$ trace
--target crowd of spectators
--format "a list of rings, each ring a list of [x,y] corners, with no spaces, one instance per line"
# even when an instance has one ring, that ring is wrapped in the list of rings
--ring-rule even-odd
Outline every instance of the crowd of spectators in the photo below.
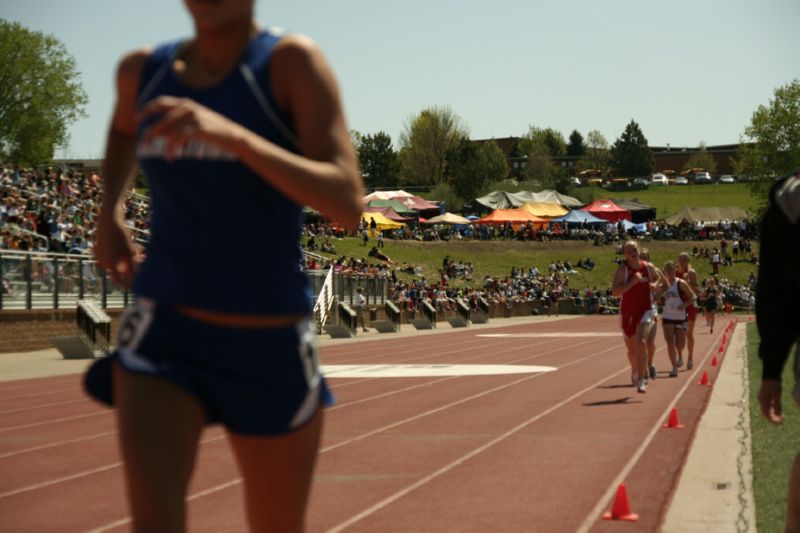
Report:
[[[452,287],[451,280],[473,281],[474,269],[470,261],[453,261],[446,255],[436,281],[428,282],[419,268],[405,263],[398,265],[377,246],[367,254],[370,259],[339,257],[333,260],[326,260],[312,252],[336,253],[333,240],[353,233],[332,223],[320,221],[304,224],[303,233],[307,238],[304,248],[309,252],[304,267],[310,271],[331,267],[346,276],[388,279],[392,301],[413,312],[426,297],[440,310],[453,309],[455,299],[463,298],[476,308],[478,299],[482,298],[504,304],[537,301],[543,304],[567,297],[592,312],[613,310],[617,304],[607,290],[587,289],[581,291],[569,288],[569,276],[583,269],[592,270],[595,265],[591,258],[579,259],[574,265],[567,260],[551,263],[541,273],[537,267],[513,268],[508,277],[485,276],[475,288]],[[102,192],[100,176],[95,172],[86,172],[49,166],[36,169],[24,169],[11,165],[2,165],[0,169],[0,249],[85,254],[91,254],[93,234]],[[623,241],[640,233],[635,229],[626,230],[622,223],[608,223],[599,225],[582,224],[577,226],[557,224],[541,226],[530,223],[514,226],[510,223],[498,225],[409,225],[401,229],[383,232],[388,238],[425,240],[475,239],[479,240],[506,239],[547,241],[556,239],[581,239],[603,245],[613,243],[620,247]],[[725,265],[737,261],[756,261],[750,242],[756,238],[756,225],[746,221],[724,221],[713,224],[683,222],[677,226],[667,225],[662,219],[646,223],[644,235],[654,239],[716,239],[720,246],[696,246],[691,250],[694,257],[708,260],[716,270],[715,264]],[[124,216],[128,227],[144,240],[148,232],[149,204],[148,199],[131,194],[126,199]],[[751,308],[755,282],[744,285],[730,284],[725,277],[717,278],[726,302],[737,308]],[[414,277],[412,281],[401,281],[397,275],[404,272]],[[43,280],[53,278],[46,272],[34,272]]]
[[[93,234],[102,192],[100,175],[95,172],[85,172],[49,166],[37,169],[22,169],[14,165],[2,165],[0,169],[0,249],[62,253],[90,254],[93,243]],[[124,216],[128,226],[141,236],[147,233],[149,217],[149,202],[144,198],[131,194],[126,199]]]

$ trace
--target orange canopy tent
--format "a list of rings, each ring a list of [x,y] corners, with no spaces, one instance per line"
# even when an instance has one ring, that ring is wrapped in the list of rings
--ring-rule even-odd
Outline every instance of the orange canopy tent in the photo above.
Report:
[[[515,228],[520,225],[528,222],[532,223],[534,227],[542,227],[549,223],[547,219],[541,218],[533,215],[529,212],[520,208],[515,209],[497,209],[485,217],[473,222],[476,224],[482,224],[499,225],[507,223],[511,223]]]

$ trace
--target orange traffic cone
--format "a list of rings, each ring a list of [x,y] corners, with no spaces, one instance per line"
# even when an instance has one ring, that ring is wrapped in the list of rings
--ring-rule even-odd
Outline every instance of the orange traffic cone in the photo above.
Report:
[[[725,345],[721,343],[719,347],[718,351],[721,355],[724,351]]]
[[[722,342],[723,346],[725,344],[727,344],[727,333],[725,333],[722,338],[721,344]]]
[[[713,356],[711,363],[711,366],[716,366],[718,365],[718,361],[716,356]]]
[[[631,512],[630,506],[628,501],[627,492],[624,483],[621,483],[618,488],[612,508],[612,510],[603,514],[602,518],[605,520],[617,520],[634,521],[638,520],[639,515]]]
[[[668,422],[662,425],[663,428],[674,428],[679,429],[686,427],[680,423],[678,415],[676,408],[672,408],[669,415]]]
[[[707,371],[704,371],[704,372],[699,383],[701,385],[710,385],[709,377],[708,376]]]

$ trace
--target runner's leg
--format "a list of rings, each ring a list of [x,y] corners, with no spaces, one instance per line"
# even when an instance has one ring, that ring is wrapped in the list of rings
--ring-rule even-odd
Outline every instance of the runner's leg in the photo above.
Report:
[[[118,422],[120,444],[125,463],[126,481],[134,531],[186,531],[185,495],[194,465],[199,436],[205,423],[205,414],[199,401],[183,389],[159,377],[128,372],[116,363],[113,370],[114,388],[114,400]]]
[[[228,436],[244,479],[245,499],[249,523],[252,531],[299,532],[304,530],[305,511],[309,496],[315,462],[320,440],[323,416],[321,408],[315,415],[298,430],[282,435],[268,437],[250,436],[229,433]]]

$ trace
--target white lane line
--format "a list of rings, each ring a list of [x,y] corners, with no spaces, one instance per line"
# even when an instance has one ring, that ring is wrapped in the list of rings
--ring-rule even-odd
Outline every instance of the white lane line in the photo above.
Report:
[[[58,484],[67,481],[93,475],[99,473],[121,466],[124,462],[116,462],[96,468],[79,472],[66,476],[49,480],[34,484],[29,485],[5,492],[0,494],[0,499]],[[225,434],[220,436],[213,437],[200,441],[200,444],[203,444],[226,438]]]
[[[81,399],[62,401],[45,404],[40,404],[32,406],[27,407],[8,410],[4,411],[0,411],[0,415],[10,414],[14,413],[27,411],[50,407],[82,402],[86,402],[91,401],[87,398],[81,398]]]
[[[476,337],[497,338],[569,338],[592,337],[615,337],[620,336],[620,333],[600,332],[550,332],[546,333],[515,333],[507,334],[503,333],[497,334],[477,334]]]
[[[230,481],[193,494],[187,497],[187,501],[189,501],[212,494],[230,487],[238,485],[242,482],[241,477]],[[131,518],[129,516],[91,530],[86,533],[100,533],[108,531],[127,524],[131,522]]]
[[[522,365],[451,364],[392,364],[322,365],[322,372],[325,376],[334,378],[338,377],[353,378],[361,377],[382,378],[472,376],[504,375],[553,372],[556,368],[548,366]]]
[[[338,533],[369,516],[393,503],[401,498],[462,464],[472,458],[501,442],[538,420],[593,389],[608,380],[628,370],[624,368],[609,375],[547,409],[490,441],[455,460],[436,471],[377,503],[338,525],[328,530],[328,533]]]
[[[31,491],[49,486],[68,481],[92,475],[116,468],[122,465],[122,462],[117,462],[93,469],[80,472],[71,475],[53,479],[46,481],[22,487],[9,491],[0,494],[0,499]]]
[[[0,428],[0,433],[22,429],[26,429],[46,425],[70,421],[89,417],[112,414],[113,410],[109,409],[108,410],[92,413],[59,418],[25,425],[10,427]]]
[[[0,402],[5,402],[32,397],[43,397],[41,396],[70,392],[70,393],[75,392],[76,388],[72,388],[68,389],[49,390],[45,392],[34,393],[28,394],[11,396],[4,398],[0,398]],[[21,390],[29,390],[34,387],[28,387]]]
[[[466,348],[472,348],[476,345],[474,337],[465,338],[464,342],[447,344],[447,350],[443,351],[437,351],[432,355],[430,348],[423,346],[419,348],[414,348],[409,352],[405,352],[406,358],[403,362],[407,362],[419,360],[427,360],[453,354],[457,354],[461,352]],[[511,342],[497,342],[490,345],[491,350],[489,353],[496,355],[519,349],[519,344]],[[357,359],[356,363],[365,363],[376,360],[384,360],[387,358],[392,358],[392,363],[397,362],[394,358],[394,353],[388,354],[379,354],[373,357],[354,357]],[[331,363],[330,359],[337,359],[335,364],[346,364],[348,360],[352,360],[354,358],[335,358],[327,357],[323,363]],[[375,353],[374,347],[368,353]],[[348,353],[348,356],[355,355],[359,354]],[[420,355],[411,355],[416,353],[420,353]]]
[[[662,429],[662,425],[667,418],[670,411],[691,384],[696,384],[696,376],[703,367],[704,362],[708,359],[716,344],[713,344],[700,363],[695,365],[695,370],[688,378],[682,387],[678,390],[673,399],[662,413],[657,419],[654,425],[639,447],[628,462],[613,481],[609,487],[597,503],[586,517],[577,531],[580,532],[588,532],[591,527],[597,522],[607,504],[618,489],[620,482],[621,484],[641,458],[657,433]]]
[[[111,431],[103,433],[55,442],[30,448],[0,454],[0,459],[22,454],[29,453],[59,446],[66,445],[93,439],[116,435],[118,431]]]

